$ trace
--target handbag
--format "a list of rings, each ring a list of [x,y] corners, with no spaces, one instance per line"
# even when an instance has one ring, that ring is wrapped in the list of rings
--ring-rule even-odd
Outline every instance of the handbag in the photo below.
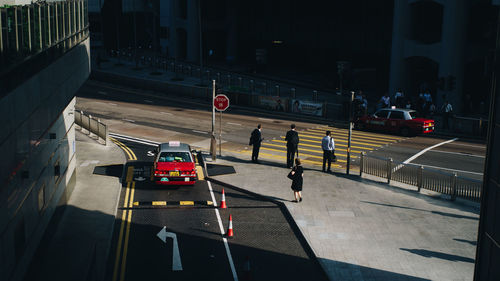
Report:
[[[287,177],[292,180],[293,180],[294,176],[292,173],[294,170],[293,168],[288,174]]]

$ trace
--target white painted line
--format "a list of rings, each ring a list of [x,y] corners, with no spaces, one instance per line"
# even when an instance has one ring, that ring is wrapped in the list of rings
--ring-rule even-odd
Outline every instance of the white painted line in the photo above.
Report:
[[[458,139],[459,138],[455,138],[450,140],[442,142],[426,148],[417,153],[406,160],[402,162],[403,163],[395,167],[392,171],[393,173],[397,171],[403,167],[404,165],[409,163],[423,154],[430,150],[445,144],[450,143]]]
[[[421,151],[417,153],[403,162],[404,164],[408,164],[409,163],[421,155],[430,150],[445,144],[450,143],[458,139],[459,138],[455,138],[450,140],[442,142],[424,149]]]
[[[96,92],[101,95],[106,95],[106,96],[109,94],[105,93],[107,92],[101,91]]]
[[[196,133],[208,134],[208,132],[195,130],[191,130]]]
[[[130,119],[123,119],[121,120],[130,122],[135,123],[135,121]]]
[[[241,126],[241,124],[237,123],[227,122],[227,124],[232,125]]]
[[[149,100],[144,100],[144,102],[149,103],[153,103],[153,101]]]
[[[273,119],[263,118],[258,118],[259,120],[268,121],[275,121]]]
[[[231,270],[232,270],[233,278],[236,281],[238,281],[238,277],[235,268],[231,254],[227,240],[224,236],[223,240],[226,251],[228,258]],[[220,230],[221,234],[225,235],[225,233],[222,222],[219,212],[217,208],[214,208],[219,225]],[[214,207],[218,207],[214,196],[212,187],[210,182],[208,180],[207,182],[212,200],[213,204],[214,202]]]
[[[456,172],[465,173],[470,174],[483,176],[483,173],[473,172],[468,171],[460,170],[453,169],[440,167],[428,165],[413,163],[411,164],[416,165],[417,165],[430,168],[436,169],[449,171]]]
[[[161,114],[168,115],[174,115],[172,113],[166,112],[160,112]]]
[[[108,104],[113,106],[117,106],[117,104],[113,103],[108,103]]]
[[[132,137],[130,136],[122,135],[114,133],[110,133],[109,136],[119,139],[125,140],[138,143],[144,144],[152,146],[157,146],[161,143],[150,140]]]
[[[474,157],[485,158],[485,156],[470,154],[457,152],[453,152],[437,150],[431,150],[430,152],[446,153],[450,154],[454,154],[458,155]]]

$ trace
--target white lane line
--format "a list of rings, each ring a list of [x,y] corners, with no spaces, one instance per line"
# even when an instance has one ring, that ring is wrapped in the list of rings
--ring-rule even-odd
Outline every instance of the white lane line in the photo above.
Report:
[[[392,171],[393,173],[397,171],[403,167],[404,165],[409,163],[423,154],[428,151],[432,149],[448,143],[450,143],[458,139],[459,138],[453,138],[455,139],[448,140],[426,148],[417,153],[406,160],[402,162],[403,163],[395,167]]]
[[[168,115],[174,115],[172,113],[166,112],[160,112],[161,114]]]
[[[227,122],[227,124],[232,125],[241,126],[241,124],[237,123]]]
[[[263,118],[258,118],[259,120],[268,121],[275,121],[273,119]]]
[[[149,103],[153,103],[153,101],[149,100],[144,100],[144,102]]]
[[[113,106],[117,106],[117,104],[113,103],[108,103],[108,104]]]
[[[455,172],[465,173],[470,174],[483,176],[483,173],[473,172],[468,171],[460,170],[453,169],[440,167],[428,165],[422,164],[412,163],[413,165],[417,165],[430,168],[441,170],[443,170]]]
[[[132,137],[130,136],[122,135],[114,133],[112,133],[108,134],[112,137],[119,139],[125,140],[138,143],[144,144],[152,146],[156,146],[160,144],[161,143],[150,140]]]
[[[478,155],[472,154],[463,153],[457,152],[453,152],[437,150],[431,150],[430,152],[446,153],[450,154],[454,154],[458,155],[474,157],[485,158],[485,156]]]
[[[195,130],[191,130],[196,133],[208,134],[208,132]]]
[[[455,138],[450,140],[442,142],[424,149],[421,151],[417,153],[403,162],[404,164],[408,164],[409,163],[421,155],[430,150],[445,144],[450,143],[456,140],[458,140],[458,138]]]
[[[101,95],[106,95],[106,96],[109,94],[105,93],[107,92],[101,91],[96,92]]]
[[[229,261],[230,267],[232,271],[234,281],[238,281],[238,277],[235,268],[231,254],[227,240],[224,236],[223,240],[226,251],[227,256]],[[214,208],[215,211],[219,226],[221,234],[225,235],[225,233],[222,222],[219,212],[217,208]],[[213,203],[214,201],[214,207],[218,207],[214,196],[212,187],[210,181],[207,181],[212,200]]]
[[[130,119],[123,119],[121,120],[130,122],[135,123],[135,121]]]

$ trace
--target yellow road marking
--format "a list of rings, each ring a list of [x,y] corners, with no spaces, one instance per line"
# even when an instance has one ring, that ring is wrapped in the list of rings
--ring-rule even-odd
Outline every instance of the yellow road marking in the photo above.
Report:
[[[155,206],[166,206],[167,204],[167,202],[165,201],[152,201],[152,205]]]
[[[351,144],[357,144],[374,147],[379,147],[383,145],[379,144],[372,144],[355,141],[351,141]],[[302,139],[301,142],[303,141],[306,142],[320,143],[320,141],[316,141],[307,139]],[[347,139],[346,141],[342,140],[335,139],[335,143],[337,146],[337,143],[348,143]],[[285,136],[281,136],[282,139],[285,139]]]
[[[125,209],[122,213],[122,217],[119,235],[118,242],[118,244],[116,252],[114,269],[113,274],[113,281],[116,281],[118,276],[117,277],[118,271],[120,256],[123,236],[123,232],[125,225],[125,221],[127,212]],[[128,203],[130,186],[130,182],[127,182],[127,184],[125,198],[123,206],[126,207]]]
[[[125,273],[127,256],[128,246],[130,231],[132,212],[132,208],[129,211],[128,209],[127,223],[124,248],[122,260],[121,267],[120,281],[123,281],[125,278]],[[131,208],[134,197],[135,189],[135,182],[132,182],[131,195],[129,206]]]
[[[260,151],[259,156],[266,156],[270,158],[285,159],[287,158],[284,156],[261,152]],[[303,163],[309,164],[322,166],[322,162],[310,160],[303,160],[301,159],[303,158],[299,157]],[[246,151],[242,151],[226,150],[226,151],[239,154],[243,154],[250,155],[251,153],[252,152],[248,150]],[[333,167],[341,168],[343,166],[336,164],[332,164]]]
[[[392,143],[392,141],[372,140],[365,139],[361,139],[356,136],[352,136],[351,140],[356,141],[360,141],[371,143],[381,144]],[[324,136],[315,135],[313,134],[299,133],[299,137],[302,137],[316,139],[321,140]],[[349,136],[345,135],[338,135],[340,136],[333,135],[335,141],[340,140],[347,140]]]
[[[194,201],[179,201],[179,205],[184,206],[194,206]]]
[[[133,178],[134,172],[134,166],[130,166],[127,168],[126,181],[127,182],[131,182]]]
[[[200,180],[204,180],[204,176],[203,169],[201,166],[197,165],[196,167],[198,179]]]
[[[124,151],[127,155],[130,160],[132,160],[132,156],[127,149],[125,149],[124,145],[122,143],[111,137],[109,138]]]
[[[270,146],[283,148],[286,152],[286,147],[285,145],[281,145],[265,142],[264,144],[264,142],[260,144],[263,146]],[[299,151],[305,151],[312,152],[323,153],[323,150],[315,150],[304,148],[299,146]],[[361,151],[353,150],[350,151],[356,153],[361,153]],[[339,151],[345,151],[342,149],[336,149],[335,151],[336,153]],[[340,154],[338,155],[345,156],[346,156],[346,154]],[[311,146],[314,147],[319,147],[317,146]]]
[[[370,140],[375,140],[389,142],[395,142],[401,139],[396,139],[381,137],[373,135],[361,135],[354,133],[353,132],[352,137],[353,138],[358,138]],[[302,133],[306,133],[311,135],[324,137],[325,135],[324,131],[318,131],[311,129],[306,130],[308,131],[299,132],[299,136]],[[344,131],[346,132],[332,132],[332,135],[338,137],[348,137],[348,131]]]
[[[314,147],[316,148],[320,146],[318,144],[314,145],[309,144],[300,142],[302,143],[299,144],[299,151],[301,146]],[[368,147],[354,146],[351,145],[351,148],[356,148],[364,150],[370,150],[374,149],[372,147]],[[337,152],[337,147],[347,147],[346,145],[340,144],[335,144],[336,150]],[[274,142],[286,143],[286,141],[280,140],[271,140]]]
[[[321,156],[319,156],[307,154],[301,153],[299,150],[299,158],[302,158],[302,156],[305,156],[305,158],[314,158],[323,159],[323,157]],[[262,149],[272,151],[283,153],[286,153],[286,151],[278,150],[265,147],[260,148]],[[341,162],[346,162],[346,160],[341,160],[339,159],[336,161]]]
[[[404,139],[400,137],[396,137],[382,134],[365,132],[354,130],[353,129],[353,134],[359,135],[374,136],[381,138],[391,139],[395,140],[399,140]],[[325,133],[324,132],[327,130],[329,130],[333,132],[334,130],[339,131],[348,132],[348,129],[337,128],[333,127],[317,127],[319,128],[311,129],[307,129]]]

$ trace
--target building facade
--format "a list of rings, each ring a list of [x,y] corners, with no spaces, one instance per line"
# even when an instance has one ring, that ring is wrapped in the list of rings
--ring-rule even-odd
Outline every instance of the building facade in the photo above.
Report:
[[[0,164],[0,280],[22,280],[41,239],[54,213],[66,204],[75,184],[75,168],[76,164],[74,119],[75,93],[88,78],[90,71],[90,58],[87,7],[87,0],[38,2],[23,5],[12,4],[8,6],[0,6],[0,118],[1,122],[0,139],[0,153],[2,157]]]

